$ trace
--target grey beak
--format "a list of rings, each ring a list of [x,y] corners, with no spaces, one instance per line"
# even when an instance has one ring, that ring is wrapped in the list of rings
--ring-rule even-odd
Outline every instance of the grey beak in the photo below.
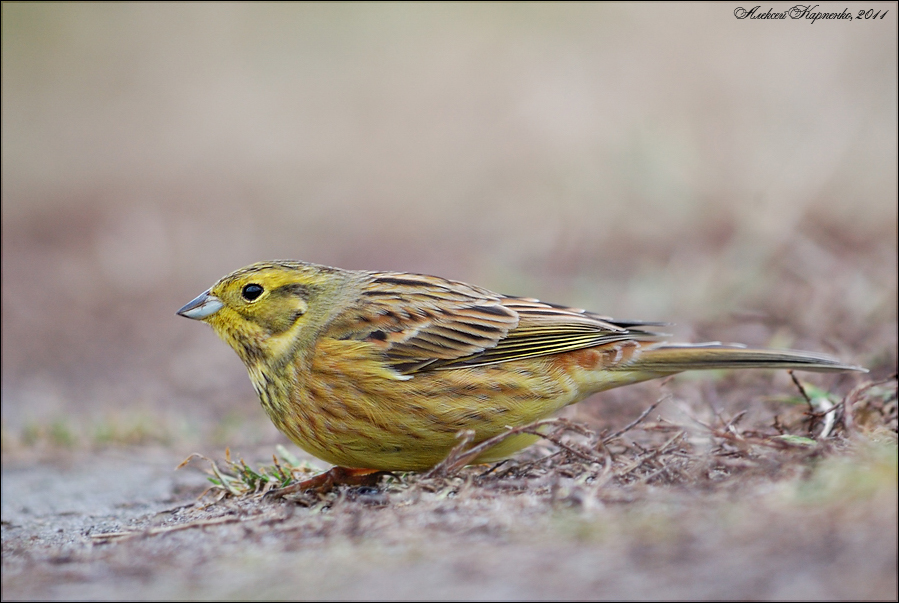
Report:
[[[214,296],[208,291],[201,294],[178,310],[176,314],[192,319],[201,320],[210,316],[219,311],[224,305],[220,299]]]

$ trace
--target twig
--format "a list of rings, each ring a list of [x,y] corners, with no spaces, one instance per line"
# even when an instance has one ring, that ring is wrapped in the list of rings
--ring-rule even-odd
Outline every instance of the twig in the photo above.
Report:
[[[487,440],[478,445],[466,450],[466,446],[474,439],[475,433],[473,430],[461,430],[456,436],[460,441],[457,445],[453,447],[446,457],[423,476],[425,479],[429,478],[445,476],[453,473],[460,468],[468,464],[469,461],[474,459],[483,448],[483,444],[501,437],[501,435],[503,440],[508,434],[503,434]]]
[[[588,462],[602,464],[603,460],[588,455],[562,442],[554,433],[548,434],[539,433],[536,429],[528,429],[523,432],[539,436],[553,443],[568,452]]]
[[[504,459],[500,461],[493,463],[489,468],[477,476],[479,479],[487,476],[499,469],[502,466],[508,462],[508,459]]]
[[[846,395],[843,401],[844,411],[844,420],[846,424],[846,428],[850,430],[856,427],[852,411],[855,404],[861,399],[862,395],[870,389],[874,387],[887,384],[897,380],[897,374],[894,373],[884,379],[861,384],[857,386]]]
[[[650,460],[666,451],[667,448],[685,435],[685,432],[679,432],[667,441],[661,446],[651,451],[645,456],[640,457],[629,466],[619,471],[615,475],[616,477],[621,478],[626,476],[643,465],[646,461]]]
[[[146,537],[195,528],[234,523],[256,519],[255,517],[244,517],[225,516],[216,518],[204,520],[199,520],[183,524],[153,528],[138,531],[115,532],[90,535],[92,539],[97,541],[120,540],[143,536]]]
[[[829,436],[835,422],[836,411],[836,407],[830,400],[825,397],[820,397],[815,399],[818,401],[818,405],[822,407],[825,414],[824,417],[824,425],[817,439],[825,439]]]
[[[817,396],[813,398],[809,396],[804,387],[795,376],[793,371],[788,371],[792,380],[809,406],[808,414],[811,418],[809,428],[810,435],[812,435],[812,431],[814,419],[823,417],[824,424],[816,439],[825,439],[830,435],[836,420],[836,411],[843,402],[835,405],[826,396]]]
[[[663,402],[669,399],[670,395],[666,394],[660,398],[646,409],[639,417],[623,428],[606,437],[602,440],[602,444],[606,444],[612,440],[629,431],[641,422],[658,406]]]
[[[814,412],[814,406],[812,400],[807,393],[803,385],[799,381],[795,375],[793,370],[789,370],[787,371],[800,393],[807,403],[809,407],[810,412]]]
[[[451,475],[474,460],[483,453],[510,437],[515,435],[528,434],[547,439],[573,453],[592,462],[599,462],[583,453],[558,442],[556,435],[552,433],[548,434],[541,432],[540,428],[549,425],[555,425],[589,436],[593,433],[581,426],[562,418],[550,418],[536,421],[527,425],[516,427],[507,427],[507,431],[487,439],[470,448],[466,448],[474,438],[475,433],[471,430],[461,430],[457,436],[461,440],[441,462],[422,477],[429,478]]]

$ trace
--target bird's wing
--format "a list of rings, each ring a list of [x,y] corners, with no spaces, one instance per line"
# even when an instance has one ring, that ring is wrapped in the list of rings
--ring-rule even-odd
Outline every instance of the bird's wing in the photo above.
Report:
[[[440,364],[432,368],[450,368],[464,366],[474,366],[566,352],[623,341],[658,341],[662,335],[645,328],[665,324],[616,320],[580,309],[546,303],[532,298],[519,298],[506,296],[502,298],[502,307],[516,312],[519,317],[519,325],[507,334],[496,346],[476,355]]]
[[[332,336],[370,341],[382,348],[390,364],[403,373],[477,366],[564,352],[625,340],[656,340],[658,335],[641,327],[660,324],[615,321],[583,310],[545,303],[535,299],[504,296],[478,287],[436,277],[398,273],[373,273],[360,294],[360,303],[330,328]]]

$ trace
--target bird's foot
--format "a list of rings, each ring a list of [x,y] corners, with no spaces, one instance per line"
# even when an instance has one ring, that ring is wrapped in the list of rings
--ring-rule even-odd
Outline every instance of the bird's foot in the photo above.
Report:
[[[267,493],[266,497],[281,498],[287,495],[311,490],[320,493],[326,493],[339,485],[364,486],[376,486],[381,477],[389,472],[379,471],[381,470],[349,468],[336,466],[328,470],[309,478],[282,488],[272,490]]]

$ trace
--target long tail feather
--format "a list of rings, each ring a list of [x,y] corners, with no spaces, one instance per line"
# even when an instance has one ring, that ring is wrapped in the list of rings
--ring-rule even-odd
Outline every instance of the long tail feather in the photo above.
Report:
[[[869,372],[862,367],[846,364],[831,356],[800,351],[782,350],[754,349],[716,343],[695,344],[662,344],[644,349],[634,362],[623,368],[672,373],[691,370],[760,368],[787,369],[822,372],[851,371]]]

